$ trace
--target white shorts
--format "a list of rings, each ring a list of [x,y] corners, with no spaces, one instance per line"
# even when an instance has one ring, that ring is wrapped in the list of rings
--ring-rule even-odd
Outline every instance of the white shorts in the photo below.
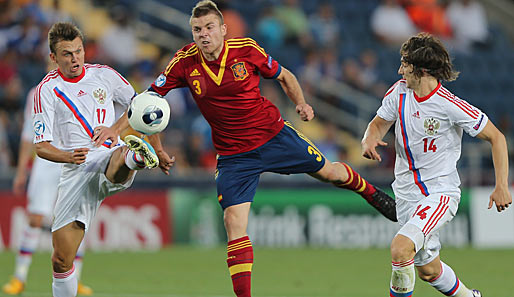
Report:
[[[439,231],[443,225],[449,222],[453,219],[457,212],[460,199],[459,195],[455,193],[450,194],[446,193],[435,193],[423,198],[418,201],[410,201],[396,197],[398,221],[402,227],[397,233],[409,238],[414,242],[416,249],[416,254],[414,258],[414,264],[417,266],[422,266],[431,262],[438,256],[441,245],[439,239]]]
[[[52,232],[61,228],[74,221],[78,221],[84,224],[87,230],[99,207],[104,198],[117,192],[127,189],[133,182],[135,174],[123,184],[115,184],[109,181],[105,175],[105,171],[110,160],[112,153],[117,149],[121,149],[121,147],[112,148],[112,149],[102,147],[88,152],[86,162],[80,165],[70,164],[64,164],[58,190],[58,196],[54,211],[54,219],[52,227]]]
[[[27,194],[28,199],[27,210],[30,214],[36,214],[46,216],[50,216],[54,207],[57,196],[57,192],[62,164],[53,162],[37,157],[34,160],[29,180]]]

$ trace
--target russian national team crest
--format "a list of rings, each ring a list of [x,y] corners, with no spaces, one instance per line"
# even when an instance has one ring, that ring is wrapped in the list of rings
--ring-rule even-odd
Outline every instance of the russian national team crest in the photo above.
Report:
[[[103,89],[100,88],[93,91],[93,95],[96,100],[101,104],[104,104],[107,96],[106,91]]]
[[[424,120],[424,124],[425,132],[427,135],[433,136],[433,135],[437,134],[438,130],[440,127],[440,122],[437,120],[433,118],[428,118]]]
[[[234,64],[231,66],[232,72],[233,70],[234,77],[236,81],[240,80],[244,80],[249,74],[245,66],[245,63],[243,62],[239,62]]]

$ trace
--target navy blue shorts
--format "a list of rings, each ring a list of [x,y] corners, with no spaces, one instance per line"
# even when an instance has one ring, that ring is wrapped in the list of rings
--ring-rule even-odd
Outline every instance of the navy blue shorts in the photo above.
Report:
[[[264,172],[271,172],[283,174],[308,173],[314,173],[320,170],[325,164],[325,158],[312,142],[299,132],[294,129],[290,123],[285,122],[285,125],[279,133],[266,143],[259,147],[248,152],[227,156],[219,156],[217,162],[216,179],[218,199],[223,209],[229,206],[239,204],[246,202],[252,202],[254,197],[259,180],[260,174]]]

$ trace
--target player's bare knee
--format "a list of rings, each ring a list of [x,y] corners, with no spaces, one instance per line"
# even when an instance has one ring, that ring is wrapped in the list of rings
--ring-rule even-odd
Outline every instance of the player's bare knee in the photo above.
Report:
[[[426,282],[432,281],[433,280],[439,276],[439,273],[438,273],[434,271],[418,270],[418,275],[420,279]]]
[[[52,255],[52,262],[53,270],[58,273],[61,273],[69,271],[73,266],[73,258],[75,257],[67,257],[62,253],[58,251],[54,251]]]
[[[227,228],[235,228],[239,225],[242,225],[241,221],[237,213],[227,210],[224,214],[224,223]]]
[[[419,278],[424,281],[428,282],[433,281],[437,278],[438,278],[441,272],[440,265],[439,263],[436,263],[436,265],[431,265],[434,263],[430,263],[432,264],[417,267],[418,273]]]
[[[405,237],[401,235],[396,235],[391,244],[391,257],[393,261],[398,262],[406,261],[412,259],[415,255],[415,250],[414,243],[410,239]]]
[[[125,161],[125,154],[128,149],[126,146],[122,146],[122,147],[118,149],[113,153],[111,157],[105,173],[108,180],[113,183],[118,184],[124,183],[134,174],[132,170],[126,166]]]
[[[224,213],[224,222],[225,228],[228,234],[241,234],[246,232],[247,220],[246,216],[237,211],[233,211],[229,208],[227,208]]]
[[[317,178],[322,181],[327,182],[335,183],[339,183],[345,180],[345,175],[344,177],[345,169],[344,167],[341,163],[337,162],[331,162],[327,161],[326,165],[318,172]]]

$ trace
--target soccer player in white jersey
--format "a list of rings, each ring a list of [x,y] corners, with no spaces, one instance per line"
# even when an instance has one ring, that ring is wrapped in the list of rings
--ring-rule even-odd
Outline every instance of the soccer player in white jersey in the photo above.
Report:
[[[149,137],[157,151],[149,144],[137,137],[130,135],[125,138],[126,145],[119,140],[119,133],[128,127],[128,119],[125,113],[135,93],[131,85],[119,74],[108,66],[84,64],[84,49],[82,32],[71,23],[55,23],[49,31],[48,38],[51,59],[58,65],[58,69],[48,73],[38,86],[34,98],[33,123],[35,134],[36,151],[39,157],[55,162],[63,163],[52,225],[52,241],[54,249],[52,257],[53,273],[52,291],[54,297],[69,297],[77,295],[77,283],[76,272],[73,262],[78,248],[97,210],[104,198],[129,187],[135,177],[135,170],[160,166],[162,171],[167,174],[174,161],[163,150],[157,135]]]
[[[395,181],[392,186],[396,197],[398,221],[401,227],[391,243],[392,271],[390,286],[390,296],[412,296],[415,282],[415,266],[420,278],[425,281],[446,296],[469,297],[483,296],[478,290],[470,290],[460,281],[453,270],[446,264],[440,260],[439,251],[441,247],[438,234],[441,227],[456,215],[460,198],[460,181],[456,166],[461,153],[462,131],[491,143],[496,182],[494,190],[490,196],[489,208],[495,205],[498,212],[505,210],[513,201],[508,188],[508,157],[505,136],[499,131],[482,111],[454,95],[441,85],[441,81],[451,81],[457,78],[458,72],[454,71],[448,52],[438,39],[426,33],[420,33],[406,41],[400,49],[401,63],[398,72],[404,78],[399,81],[387,92],[375,117],[369,124],[362,141],[363,156],[370,159],[382,161],[376,147],[388,145],[381,139],[395,122],[396,148]]]
[[[37,87],[33,87],[28,93],[24,113],[24,122],[21,137],[18,161],[16,173],[13,183],[13,192],[15,196],[20,196],[24,193],[27,180],[29,162],[33,159],[33,163],[28,185],[27,198],[27,209],[28,224],[21,234],[19,250],[16,258],[14,275],[9,282],[2,287],[2,291],[6,294],[11,295],[18,295],[24,291],[28,273],[32,260],[32,255],[38,247],[39,240],[42,230],[44,219],[50,217],[57,197],[57,187],[61,171],[61,164],[48,161],[37,156],[33,158],[35,150],[33,142],[34,138],[34,130],[32,124],[33,99]],[[84,243],[83,241],[77,252],[74,263],[77,275],[77,279],[80,279],[82,264],[82,260],[84,253]],[[91,288],[79,282],[78,285],[78,295],[91,296],[93,292]],[[48,71],[55,69],[57,66],[49,58],[48,65]]]

